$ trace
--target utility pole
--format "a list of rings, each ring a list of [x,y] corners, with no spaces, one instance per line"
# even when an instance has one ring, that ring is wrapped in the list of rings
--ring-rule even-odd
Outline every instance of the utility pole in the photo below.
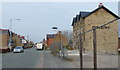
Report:
[[[61,36],[61,31],[58,32],[60,41],[61,53],[61,57],[65,58],[64,57],[64,49],[62,45],[63,41],[62,43]]]
[[[79,37],[80,35],[80,43],[79,50],[80,52],[79,51],[80,58],[80,62],[81,70],[83,70],[83,61],[82,48],[82,34],[81,31]]]
[[[93,28],[93,49],[94,61],[94,70],[97,70],[97,46],[96,43],[97,45],[96,34],[96,30],[97,29]]]
[[[54,42],[54,44],[53,44],[53,51],[52,52],[54,52],[54,55],[55,53],[58,53],[58,57],[60,54],[58,53],[59,48],[56,45],[57,42]],[[57,27],[52,27],[53,30],[54,31],[54,34],[58,34],[56,33],[56,30],[58,30],[58,28]],[[55,52],[56,50],[57,52]],[[58,31],[57,31],[58,32]],[[55,36],[55,35],[54,35]],[[54,37],[55,38],[55,37]],[[56,47],[56,48],[55,48]]]

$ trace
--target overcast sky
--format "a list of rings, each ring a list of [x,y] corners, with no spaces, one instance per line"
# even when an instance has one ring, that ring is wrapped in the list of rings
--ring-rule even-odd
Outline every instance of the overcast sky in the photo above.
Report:
[[[81,11],[92,11],[98,7],[99,3],[100,2],[52,2],[54,3],[50,2],[4,2],[6,3],[2,3],[2,22],[3,24],[0,28],[4,28],[8,29],[10,25],[10,19],[22,19],[20,20],[16,20],[12,21],[12,31],[13,31],[18,34],[25,36],[25,38],[28,34],[30,38],[35,42],[41,41],[44,37],[45,39],[46,34],[53,33],[52,27],[55,26],[56,26],[60,29],[58,30],[72,30],[71,24],[72,22],[73,17]],[[118,3],[116,2],[106,2],[102,4],[116,14],[118,14]]]

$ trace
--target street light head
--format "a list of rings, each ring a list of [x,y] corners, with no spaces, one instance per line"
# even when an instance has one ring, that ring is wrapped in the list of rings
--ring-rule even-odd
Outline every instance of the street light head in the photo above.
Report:
[[[15,20],[19,20],[21,19],[17,19]]]
[[[52,29],[57,29],[57,27],[52,27]]]
[[[9,19],[12,20],[21,20],[19,19]]]

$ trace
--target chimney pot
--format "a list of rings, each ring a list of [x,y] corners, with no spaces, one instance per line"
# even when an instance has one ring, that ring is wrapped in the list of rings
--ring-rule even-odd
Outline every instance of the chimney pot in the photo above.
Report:
[[[101,3],[100,2],[99,7],[102,7],[104,5]]]
[[[60,30],[58,33],[62,33]]]

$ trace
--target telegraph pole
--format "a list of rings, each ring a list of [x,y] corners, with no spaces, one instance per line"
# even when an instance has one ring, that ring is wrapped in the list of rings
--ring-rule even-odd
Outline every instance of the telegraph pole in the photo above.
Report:
[[[94,61],[94,70],[97,70],[97,46],[96,43],[97,45],[96,34],[96,30],[93,26],[93,49]]]
[[[79,48],[80,52],[79,51],[80,58],[80,62],[81,70],[83,70],[83,61],[82,48],[82,33],[80,31],[80,44]]]

